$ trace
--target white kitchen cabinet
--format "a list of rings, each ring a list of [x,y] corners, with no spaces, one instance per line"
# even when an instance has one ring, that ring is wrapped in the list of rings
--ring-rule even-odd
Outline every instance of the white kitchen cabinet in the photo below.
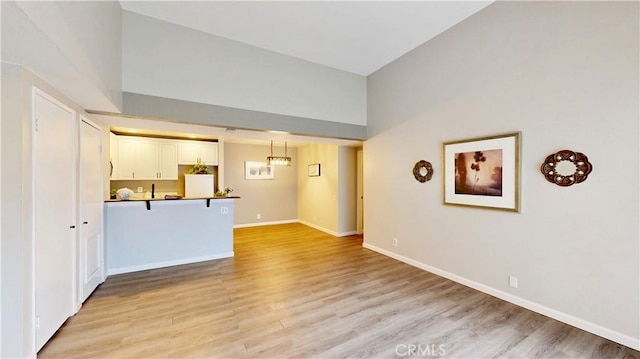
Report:
[[[137,141],[135,137],[117,136],[117,163],[118,167],[116,179],[135,179],[135,158],[137,150]]]
[[[119,178],[118,173],[118,169],[119,169],[117,161],[118,161],[118,140],[116,135],[110,132],[110,179],[115,179]]]
[[[178,179],[178,169],[177,162],[178,164],[177,151],[177,145],[175,141],[163,141],[159,143],[158,148],[159,156],[158,165],[159,179],[171,179],[175,180]]]
[[[178,180],[177,143],[172,140],[157,139],[126,136],[118,136],[118,175],[117,179],[148,180],[154,180],[158,179],[169,180]]]
[[[178,163],[182,165],[192,165],[196,163],[203,163],[207,165],[216,166],[218,165],[218,144],[214,142],[198,141],[178,141]]]
[[[194,141],[180,141],[178,145],[178,163],[182,165],[191,165],[199,162],[199,144]]]
[[[218,147],[217,143],[211,143],[205,142],[200,145],[199,150],[200,162],[209,165],[218,165]]]
[[[156,179],[159,177],[158,173],[158,143],[153,140],[138,139],[137,144],[137,148],[135,154],[135,160],[134,162],[135,170],[134,169],[135,179],[144,180]]]

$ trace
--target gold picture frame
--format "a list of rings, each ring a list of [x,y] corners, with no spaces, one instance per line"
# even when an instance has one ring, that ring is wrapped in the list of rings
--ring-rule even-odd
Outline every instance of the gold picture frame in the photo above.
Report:
[[[443,143],[443,204],[450,205],[475,207],[516,212],[520,212],[520,171],[521,131],[502,134],[447,142]]]
[[[309,164],[308,167],[308,176],[311,177],[317,177],[321,176],[321,167],[320,163],[316,163],[314,164]]]

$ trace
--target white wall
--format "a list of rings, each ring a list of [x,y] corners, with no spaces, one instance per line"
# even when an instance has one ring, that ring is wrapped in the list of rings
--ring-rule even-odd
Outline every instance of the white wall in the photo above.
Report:
[[[296,148],[288,148],[288,156],[292,157],[292,166],[276,166],[273,180],[246,180],[244,176],[245,169],[244,165],[245,161],[266,162],[266,158],[270,153],[270,146],[246,144],[240,144],[225,142],[224,147],[224,184],[233,188],[232,195],[241,196],[240,200],[235,200],[234,225],[244,225],[290,221],[296,221],[298,209],[297,190],[298,184],[297,180],[298,158]],[[280,145],[274,145],[274,154],[279,155],[284,154],[284,149],[281,143]],[[261,219],[257,219],[257,214],[261,214]]]
[[[24,65],[57,88],[67,96],[86,108],[107,111],[119,111],[122,106],[122,41],[121,8],[118,2],[110,1],[72,2],[62,1],[47,2],[11,1],[2,1],[2,61]]]
[[[338,146],[338,157],[339,161],[338,166],[338,219],[338,232],[344,234],[351,234],[356,233],[357,229],[356,222],[357,211],[356,207],[357,203],[357,166],[356,155],[357,149],[353,147]]]
[[[2,355],[2,341],[3,337],[2,332],[2,283],[0,280],[0,355]],[[2,180],[1,182],[2,174],[2,161],[0,155],[0,189],[2,188]],[[2,236],[2,222],[0,219],[0,248],[1,250]],[[2,278],[2,257],[0,253],[0,278]],[[0,126],[0,150],[2,147],[2,137],[1,132],[2,126]],[[2,101],[0,100],[0,118],[2,111]],[[0,203],[2,203],[2,191],[0,190]],[[0,218],[2,218],[2,206],[0,206]],[[2,9],[0,6],[0,20]],[[0,75],[1,73],[1,62],[0,64]],[[0,90],[0,97],[1,99],[1,88]]]
[[[33,207],[32,192],[33,188],[31,148],[31,97],[32,85],[37,87],[76,111],[80,115],[87,116],[80,107],[50,85],[21,66],[2,63],[2,94],[1,149],[2,175],[0,191],[2,199],[0,203],[2,213],[1,222],[1,239],[0,247],[2,284],[1,312],[2,358],[35,357],[33,298],[33,259],[32,215]]]
[[[199,200],[163,201],[155,201],[150,204],[150,210],[146,209],[143,201],[131,201],[107,202],[105,208],[105,249],[107,274],[112,275],[231,257],[234,255],[233,236],[234,199],[215,199],[207,203],[203,198]]]
[[[637,2],[497,2],[368,77],[368,125],[370,138],[365,144],[365,245],[547,314],[638,349],[640,333],[639,187],[638,140],[639,124],[639,26]],[[442,205],[441,145],[446,141],[509,132],[522,130],[522,212],[515,213]],[[564,189],[547,182],[538,169],[546,156],[564,148],[586,153],[595,168],[586,182]],[[433,162],[436,173],[430,182],[419,184],[410,173],[415,162],[422,159]],[[519,277],[519,289],[508,287],[507,275]],[[391,246],[393,236],[400,240],[397,249]]]
[[[366,125],[366,77],[333,69],[176,25],[134,13],[123,11],[123,90],[129,92],[257,111],[360,125]]]
[[[3,341],[2,328],[2,283],[0,280],[0,355],[2,355],[2,339]],[[2,188],[2,180],[1,182],[2,174],[2,167],[1,165],[2,161],[0,155],[0,189]],[[0,219],[0,249],[1,251],[2,235],[2,222]],[[0,278],[2,278],[2,257],[0,253]],[[1,132],[2,126],[0,126],[0,148],[2,148],[2,139]],[[2,101],[0,101],[0,115],[2,112]],[[2,203],[2,191],[0,190],[0,203]],[[2,218],[2,206],[0,206],[0,218]],[[0,66],[0,74],[1,72],[1,64]],[[1,89],[0,92],[1,95]],[[0,11],[1,13],[1,8]]]
[[[2,218],[0,251],[2,270],[2,298],[1,302],[2,350],[0,357],[22,357],[33,352],[30,327],[23,321],[31,316],[30,298],[28,288],[31,284],[31,268],[24,258],[31,252],[30,239],[26,230],[30,225],[30,209],[25,207],[24,202],[30,200],[29,191],[29,168],[23,157],[23,146],[28,147],[28,134],[29,126],[25,126],[26,117],[23,113],[24,92],[21,86],[23,79],[22,69],[18,66],[2,64],[2,121],[0,122],[2,138],[0,155],[2,159],[1,205],[3,214]]]
[[[356,230],[356,149],[344,146],[311,144],[298,147],[299,166],[298,171],[298,218],[300,222],[334,235],[339,236],[354,234]],[[320,177],[308,177],[308,164],[320,163],[321,173]]]
[[[332,145],[309,144],[298,148],[299,163],[298,174],[298,218],[301,222],[337,236],[339,228],[339,222],[338,218],[339,206],[338,197],[339,193],[338,182],[338,146]],[[321,176],[316,177],[308,177],[308,164],[320,163]]]

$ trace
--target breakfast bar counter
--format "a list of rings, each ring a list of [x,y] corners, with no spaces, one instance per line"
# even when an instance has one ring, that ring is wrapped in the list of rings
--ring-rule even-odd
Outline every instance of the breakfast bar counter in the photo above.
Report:
[[[233,246],[233,221],[234,201],[240,197],[206,197],[204,198],[187,198],[174,200],[156,199],[134,199],[126,201],[111,200],[105,201],[105,257],[107,274],[110,275],[230,257],[234,257]]]

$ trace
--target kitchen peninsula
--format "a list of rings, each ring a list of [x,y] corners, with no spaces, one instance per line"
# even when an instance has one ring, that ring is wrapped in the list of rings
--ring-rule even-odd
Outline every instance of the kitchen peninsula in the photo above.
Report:
[[[113,200],[105,201],[105,254],[107,275],[111,275],[230,257],[234,257],[233,246],[233,222],[234,200],[240,197],[207,197],[205,198],[188,198],[176,200],[154,199],[137,199],[126,201]]]

